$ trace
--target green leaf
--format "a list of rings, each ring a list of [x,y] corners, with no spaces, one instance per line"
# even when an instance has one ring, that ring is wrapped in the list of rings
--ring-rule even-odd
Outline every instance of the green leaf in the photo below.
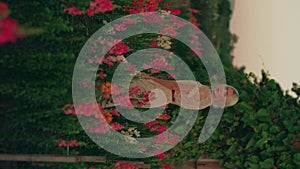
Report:
[[[273,89],[276,89],[276,83],[274,79],[272,79],[268,81],[267,86]]]
[[[258,112],[257,110],[257,115],[256,113],[257,117],[262,117],[269,116],[269,114],[267,110],[263,108],[261,108]]]
[[[234,109],[236,109],[236,110],[241,112],[250,113],[254,111],[254,110],[248,103],[244,102],[242,102],[238,103],[235,107],[234,105]]]
[[[256,137],[252,137],[248,143],[247,144],[245,148],[247,149],[255,144],[256,139],[254,138]]]
[[[274,159],[273,158],[269,158],[259,163],[261,169],[268,169],[273,168],[274,164]]]
[[[226,155],[229,156],[230,156],[238,151],[236,150],[237,148],[237,144],[233,144],[235,145],[231,145],[229,149],[226,151]]]
[[[293,162],[299,166],[300,166],[300,153],[298,153],[294,155],[293,158]]]
[[[266,109],[262,108],[258,111],[257,112],[255,115],[256,117],[259,121],[270,121],[270,114],[269,113]]]
[[[277,126],[271,126],[270,129],[270,133],[274,133],[272,134],[278,133],[279,129]]]
[[[259,140],[258,140],[256,144],[256,146],[260,148],[261,150],[263,148],[266,141],[266,140],[267,139],[263,138]]]

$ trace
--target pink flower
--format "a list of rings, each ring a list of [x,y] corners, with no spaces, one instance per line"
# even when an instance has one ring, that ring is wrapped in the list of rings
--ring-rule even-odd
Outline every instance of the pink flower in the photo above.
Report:
[[[62,140],[57,143],[58,147],[66,147],[67,145],[65,140]]]
[[[176,75],[174,74],[170,74],[170,77],[174,79],[176,79]]]
[[[68,114],[72,115],[76,115],[76,113],[74,109],[73,110],[71,109],[67,109],[69,110],[65,110],[64,112],[66,115],[70,115]]]
[[[134,72],[135,71],[135,67],[136,66],[132,65],[127,67],[129,71]]]
[[[104,79],[106,77],[106,73],[105,75],[104,71],[100,71],[99,73],[99,77],[102,79]]]
[[[200,11],[195,9],[189,8],[190,12],[197,14],[201,12]]]
[[[115,122],[109,125],[115,130],[121,130],[125,127],[120,124]]]
[[[159,126],[155,126],[151,128],[150,127],[150,132],[154,132],[161,133],[167,130],[167,126],[165,125],[157,125]]]
[[[92,2],[90,2],[90,6],[87,10],[88,14],[88,16],[91,16],[100,12],[103,13],[107,12],[112,11],[114,10],[112,2],[109,0],[95,0]]]
[[[81,85],[87,88],[91,88],[92,87],[91,84],[87,83],[85,80],[81,82]]]
[[[126,29],[125,24],[115,24],[113,25],[116,31],[125,31],[127,28]]]
[[[97,126],[87,126],[86,129],[91,133],[107,133],[110,129],[106,123],[103,123],[103,121]]]
[[[124,25],[130,25],[134,23],[132,20],[125,20],[121,23]]]
[[[157,14],[151,14],[153,13],[148,14],[150,13],[146,13],[144,14],[145,18],[143,21],[147,23],[155,23],[159,24],[165,22],[165,18],[164,18],[161,16]]]
[[[72,14],[76,16],[77,15],[83,15],[83,12],[77,9],[79,8],[75,7],[71,7],[67,8],[65,7],[64,11],[67,12],[69,13],[67,14]]]
[[[100,65],[104,64],[103,63],[104,61],[105,63],[106,59],[105,57],[95,57],[95,63],[99,64]]]
[[[165,138],[165,135],[163,134],[159,134],[159,135],[151,141],[154,143],[160,143],[164,142]]]
[[[76,140],[73,139],[69,141],[68,146],[73,147],[78,146],[81,144]]]
[[[162,164],[162,169],[172,169],[170,164]]]
[[[77,114],[86,116],[88,117],[94,114],[95,114],[96,110],[97,111],[96,107],[97,105],[92,102],[88,102],[90,103],[80,103],[77,105],[76,106],[79,111],[78,110]]]
[[[128,109],[132,109],[133,107],[133,106],[130,99],[129,99],[128,95],[119,95],[121,96],[117,96],[115,102],[120,105],[120,106],[125,108],[126,106]]]
[[[114,116],[118,116],[119,118],[120,115],[118,111],[119,110],[115,108],[111,108],[113,109],[110,109],[110,113]]]
[[[109,94],[105,94],[104,97],[104,99],[108,100],[110,97],[110,95]]]
[[[168,35],[172,37],[176,36],[177,34],[176,29],[172,26],[165,26],[161,27],[161,28],[159,32],[161,34]]]
[[[71,140],[68,142],[67,142],[64,140],[62,140],[57,143],[58,147],[69,147],[67,146],[71,147],[80,146],[80,143],[76,140],[73,139]]]
[[[131,88],[130,89],[130,93],[134,95],[140,94],[140,89],[137,87],[133,87]]]
[[[74,105],[72,104],[66,104],[62,109],[66,115],[70,115],[68,114],[72,115],[76,115],[76,113],[74,109]]]
[[[111,48],[109,52],[111,54],[119,55],[124,54],[128,52],[129,48],[127,45],[122,42],[120,43],[119,43]]]
[[[159,73],[160,71],[160,69],[151,69],[151,73]]]
[[[177,21],[177,25],[179,28],[185,26],[187,24],[183,21],[179,21],[178,23]]]
[[[136,167],[132,164],[127,163],[119,161],[117,163],[116,162],[114,166],[119,169],[139,169]]]
[[[106,64],[110,67],[114,66],[114,63],[113,62],[109,62]]]

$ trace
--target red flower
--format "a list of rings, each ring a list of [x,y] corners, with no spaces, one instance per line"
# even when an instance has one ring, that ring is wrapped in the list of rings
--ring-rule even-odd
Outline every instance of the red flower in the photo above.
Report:
[[[19,27],[19,24],[15,21],[9,18],[7,18],[3,20],[0,20],[0,45],[1,45],[8,42],[15,42],[20,35],[19,35],[17,31]]]
[[[115,130],[121,130],[125,127],[120,124],[115,122],[109,125]]]
[[[157,157],[162,160],[165,158],[164,153],[160,153],[162,154],[158,154]]]
[[[146,126],[149,127],[155,126],[154,125],[158,124],[158,121],[156,120],[152,121],[149,122],[143,124]]]
[[[170,120],[171,116],[167,114],[160,114],[158,118],[158,119],[163,120]]]
[[[134,87],[130,88],[130,94],[135,95],[139,94],[140,93],[140,89],[137,87]]]
[[[167,126],[165,125],[157,125],[159,126],[155,126],[151,128],[150,127],[150,132],[154,132],[161,133],[167,130]]]
[[[189,22],[190,22],[196,26],[197,27],[201,26],[200,25],[197,21],[196,17],[192,15],[189,20]]]
[[[150,47],[154,48],[158,48],[157,40],[155,39],[153,39],[151,44],[147,45]]]
[[[181,14],[181,10],[177,9],[178,10],[173,10],[170,12],[174,15],[178,15]]]
[[[120,43],[119,43],[111,48],[109,52],[110,54],[119,55],[124,54],[128,52],[129,48],[127,45],[122,42]]]
[[[92,8],[88,8],[87,11],[87,15],[90,16],[94,15],[95,13],[93,9]]]
[[[131,12],[129,13],[132,14],[144,12],[153,12],[157,10],[158,8],[158,3],[162,1],[159,0],[133,0],[133,2],[129,7],[125,5],[125,11]]]
[[[162,169],[172,169],[170,164],[162,164]]]

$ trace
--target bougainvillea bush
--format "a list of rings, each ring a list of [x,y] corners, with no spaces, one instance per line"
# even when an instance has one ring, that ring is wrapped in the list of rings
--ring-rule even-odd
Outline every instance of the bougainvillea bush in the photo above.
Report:
[[[182,7],[174,2],[162,0],[136,0],[52,1],[33,0],[21,2],[17,1],[3,1],[0,6],[3,11],[11,10],[9,18],[7,12],[0,12],[0,70],[1,77],[0,96],[1,128],[0,149],[1,153],[22,154],[54,154],[77,155],[94,155],[107,157],[111,162],[106,164],[73,164],[73,166],[62,164],[53,164],[44,167],[61,168],[138,168],[132,164],[124,161],[142,161],[151,164],[153,168],[170,168],[175,164],[187,160],[197,160],[201,157],[212,158],[220,160],[220,164],[226,168],[296,168],[300,166],[299,139],[300,124],[299,107],[297,100],[284,92],[276,82],[263,72],[263,77],[260,81],[253,75],[245,74],[244,69],[233,68],[230,53],[232,49],[232,36],[228,30],[230,16],[229,1],[202,1],[192,2],[190,7]],[[179,107],[172,105],[166,105],[165,110],[156,120],[141,124],[133,123],[121,116],[115,107],[103,108],[101,103],[111,101],[113,95],[121,102],[121,106],[131,109],[131,104],[122,101],[122,94],[117,86],[111,82],[113,73],[120,63],[128,56],[136,51],[147,48],[160,48],[174,52],[191,67],[196,79],[202,83],[209,85],[209,80],[203,65],[193,52],[184,45],[168,36],[148,34],[137,35],[124,40],[109,50],[108,54],[102,59],[95,58],[87,62],[91,64],[99,64],[95,85],[98,104],[87,102],[81,104],[82,111],[75,112],[75,106],[72,102],[72,75],[75,63],[81,48],[90,36],[104,25],[120,17],[130,14],[138,14],[144,12],[158,12],[180,16],[188,20],[203,31],[215,46],[224,65],[227,79],[227,83],[237,88],[240,94],[240,100],[238,104],[226,109],[218,128],[207,142],[199,144],[198,137],[207,115],[208,109],[200,110],[196,123],[185,139],[168,152],[160,153],[153,157],[142,159],[130,159],[111,154],[94,143],[83,130],[75,114],[88,117],[93,117],[109,124],[111,128],[132,138],[129,142],[137,138],[152,136],[163,132],[170,127],[178,115]],[[144,104],[148,102],[150,93],[142,93],[138,87],[132,87],[128,93],[136,99],[130,100],[136,104]],[[30,28],[37,28],[41,30],[40,34],[36,34],[23,38],[16,33],[15,28],[18,24]],[[159,57],[149,64],[172,71],[174,67],[168,65],[169,57]],[[174,74],[168,74],[155,69],[143,71],[150,75],[166,79],[175,79]],[[100,124],[88,126],[87,130],[92,133],[105,133],[110,129]],[[153,141],[174,144],[178,139],[176,135],[167,135]],[[113,31],[124,31],[134,23],[130,21],[114,25]],[[299,86],[294,84],[293,91],[297,93],[299,99]],[[104,111],[99,115],[94,111],[97,106]],[[15,25],[10,24],[4,21],[13,17]],[[129,72],[134,72],[136,68],[132,65],[127,67]],[[90,84],[83,81],[80,86],[90,88]],[[171,25],[167,31],[173,33],[177,33]],[[185,26],[180,23],[173,22],[174,26]]]

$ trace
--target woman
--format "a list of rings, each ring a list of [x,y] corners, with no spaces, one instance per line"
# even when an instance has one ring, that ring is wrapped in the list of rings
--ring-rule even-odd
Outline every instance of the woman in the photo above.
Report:
[[[155,77],[147,75],[144,73],[139,73],[137,79],[132,80],[129,88],[138,88],[140,91],[145,93],[150,92],[149,101],[143,104],[134,104],[135,107],[142,108],[148,108],[161,107],[167,104],[174,104],[186,109],[197,110],[203,109],[207,107],[212,105],[212,101],[214,101],[214,106],[219,107],[228,107],[236,104],[239,98],[239,95],[236,89],[231,86],[222,86],[216,89],[212,93],[208,86],[203,85],[197,81],[187,80],[169,80],[159,79]],[[223,104],[226,98],[225,105],[221,105]]]

